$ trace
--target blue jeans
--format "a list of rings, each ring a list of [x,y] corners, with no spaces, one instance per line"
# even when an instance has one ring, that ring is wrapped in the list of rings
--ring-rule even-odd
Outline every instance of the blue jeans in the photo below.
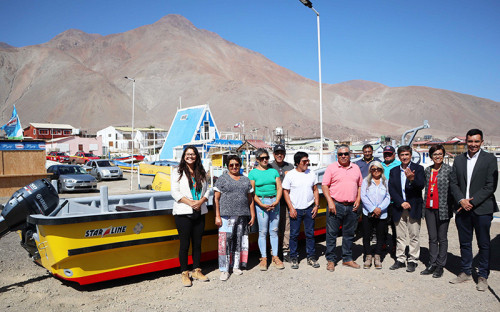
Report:
[[[304,230],[306,238],[306,246],[307,258],[315,258],[315,245],[314,230],[315,220],[311,217],[314,204],[309,207],[305,209],[296,209],[297,215],[296,219],[290,218],[290,258],[298,258],[297,246],[298,242],[298,237],[300,233],[300,227],[303,220],[304,224]]]
[[[278,255],[278,233],[280,210],[280,205],[278,204],[273,210],[267,211],[256,204],[256,211],[259,230],[258,244],[260,252],[262,257],[267,257],[267,234],[269,230],[270,234],[270,240],[272,252],[273,257]],[[269,198],[259,197],[261,202],[264,204],[272,204],[276,199],[275,197]]]
[[[342,256],[343,262],[348,262],[353,260],[352,253],[352,245],[357,224],[358,216],[357,212],[352,211],[353,207],[351,204],[349,207],[335,201],[336,215],[327,211],[326,234],[326,247],[325,256],[328,261],[336,262],[335,247],[336,249],[336,242],[340,226],[342,225]]]

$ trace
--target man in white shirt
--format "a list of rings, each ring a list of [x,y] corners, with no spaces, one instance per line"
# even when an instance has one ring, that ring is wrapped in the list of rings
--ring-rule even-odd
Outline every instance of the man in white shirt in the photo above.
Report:
[[[314,222],[319,206],[319,192],[317,186],[318,181],[315,173],[308,169],[309,163],[308,154],[304,152],[297,152],[294,156],[294,161],[296,168],[288,173],[285,177],[282,185],[284,197],[288,205],[290,218],[290,241],[289,243],[290,249],[291,269],[298,269],[299,265],[297,247],[301,223],[304,222],[304,230],[306,238],[307,263],[314,268],[319,268],[320,266],[317,261],[315,253]]]
[[[499,211],[494,194],[498,183],[498,164],[495,156],[482,150],[483,134],[480,129],[470,129],[466,135],[467,152],[456,157],[453,164],[454,173],[450,185],[451,191],[458,207],[455,217],[459,238],[461,254],[461,273],[450,282],[456,284],[472,280],[472,265],[473,259],[472,246],[473,232],[475,232],[479,250],[478,257],[478,282],[476,288],[480,291],[486,291],[488,287],[487,281],[490,271],[490,230],[493,213]]]

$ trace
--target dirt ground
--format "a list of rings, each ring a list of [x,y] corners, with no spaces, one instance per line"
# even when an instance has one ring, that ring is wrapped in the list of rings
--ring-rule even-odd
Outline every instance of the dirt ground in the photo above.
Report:
[[[453,219],[449,229],[449,247],[448,262],[443,277],[439,279],[418,275],[428,260],[428,240],[425,222],[422,222],[421,239],[421,260],[415,273],[408,273],[403,269],[392,271],[387,268],[394,262],[389,256],[385,256],[382,270],[345,268],[339,265],[333,273],[326,271],[325,248],[324,236],[317,238],[316,249],[321,267],[317,269],[307,266],[303,253],[299,270],[292,270],[288,263],[282,272],[272,267],[264,273],[257,268],[259,254],[251,252],[249,267],[241,276],[231,276],[227,282],[220,281],[217,260],[201,264],[210,281],[205,283],[195,281],[192,288],[181,287],[179,269],[174,269],[90,285],[82,286],[62,281],[48,274],[46,269],[37,265],[30,260],[27,253],[20,245],[17,233],[10,233],[0,239],[0,311],[225,311],[269,311],[273,310],[308,311],[336,310],[341,311],[500,311],[500,221],[493,222],[491,230],[492,246],[491,274],[488,280],[490,287],[485,293],[476,291],[475,282],[453,285],[448,282],[459,272],[460,260],[458,238]],[[129,184],[128,179],[117,182],[104,182],[99,185],[109,185],[111,194],[124,192]],[[357,239],[353,247],[354,256],[359,265],[362,261],[362,239]],[[341,238],[339,238],[336,251],[340,253]],[[299,248],[304,252],[305,247],[302,243]],[[478,249],[474,243],[474,253]]]

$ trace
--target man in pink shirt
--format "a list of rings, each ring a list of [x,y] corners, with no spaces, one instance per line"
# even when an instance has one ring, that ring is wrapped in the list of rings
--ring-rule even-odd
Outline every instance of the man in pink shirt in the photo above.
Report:
[[[328,166],[324,174],[322,184],[322,190],[328,204],[327,220],[326,225],[326,249],[325,256],[328,262],[327,266],[327,270],[332,272],[335,270],[336,256],[334,251],[336,246],[336,241],[341,224],[342,226],[342,253],[343,265],[357,269],[361,267],[352,259],[352,244],[357,223],[358,217],[357,210],[360,204],[360,188],[362,184],[362,175],[358,165],[353,165],[350,161],[350,152],[349,147],[345,145],[341,145],[337,150],[338,161],[333,163]]]

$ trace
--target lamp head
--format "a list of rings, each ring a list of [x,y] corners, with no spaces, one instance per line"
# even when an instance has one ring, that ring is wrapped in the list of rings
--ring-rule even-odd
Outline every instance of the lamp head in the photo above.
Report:
[[[312,8],[312,6],[313,6],[311,1],[307,0],[300,0],[301,3],[310,8]]]

